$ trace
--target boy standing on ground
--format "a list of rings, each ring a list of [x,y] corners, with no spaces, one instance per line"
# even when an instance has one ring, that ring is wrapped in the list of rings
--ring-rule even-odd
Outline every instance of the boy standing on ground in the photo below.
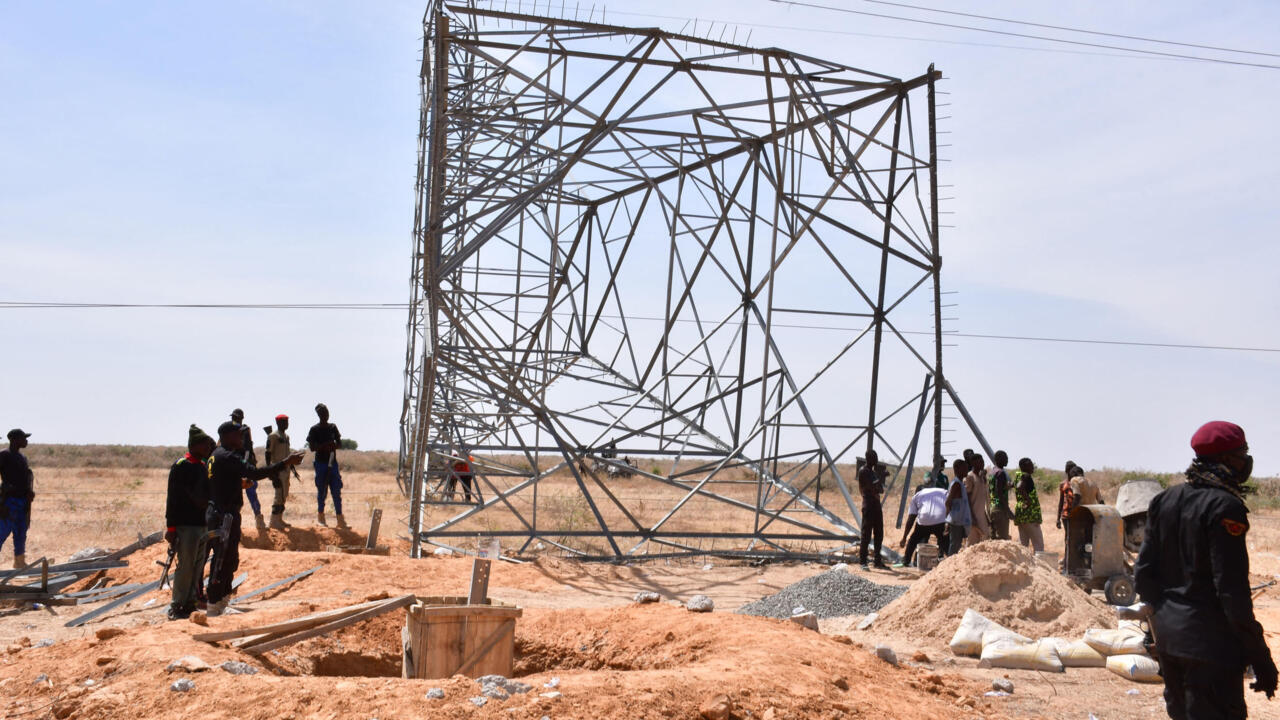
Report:
[[[189,427],[188,452],[171,466],[168,478],[165,519],[166,525],[165,539],[173,549],[177,562],[171,582],[172,600],[167,614],[170,619],[185,619],[196,609],[197,596],[202,578],[198,568],[202,563],[206,547],[207,532],[205,519],[208,502],[208,473],[207,462],[215,446],[214,440],[194,424]]]
[[[317,491],[317,522],[321,525],[326,525],[325,510],[326,495],[332,494],[337,526],[343,528],[347,527],[343,514],[341,492],[343,486],[336,454],[341,442],[341,436],[337,426],[329,422],[329,411],[325,403],[318,403],[315,407],[319,422],[311,427],[306,439],[309,447],[314,453],[315,484]]]
[[[956,459],[953,463],[953,475],[946,499],[948,534],[948,546],[947,555],[954,555],[959,552],[965,539],[968,535],[971,522],[971,505],[962,479],[969,473],[969,467],[963,459]]]
[[[0,550],[9,536],[13,535],[14,568],[25,568],[25,554],[26,538],[30,524],[32,503],[34,498],[32,474],[27,459],[20,451],[27,447],[30,434],[16,428],[8,431],[9,449],[0,452]]]
[[[988,484],[985,468],[985,459],[980,455],[968,451],[966,461],[970,470],[964,479],[965,489],[969,499],[971,523],[967,540],[969,545],[973,545],[990,538],[990,525],[987,513],[987,503],[989,495]]]
[[[1069,516],[1072,510],[1080,503],[1073,480],[1083,475],[1083,470],[1073,462],[1068,462],[1068,468],[1059,487],[1059,497],[1055,527],[1063,530],[1064,542],[1064,550],[1061,562],[1065,568],[1066,559],[1070,555],[1069,530],[1070,521]]]
[[[1009,504],[1009,497],[1008,493],[1010,484],[1009,477],[1005,469],[1008,462],[1007,453],[1002,450],[994,452],[993,459],[996,468],[990,479],[990,511],[991,533],[992,539],[1010,540],[1009,526],[1012,514]]]
[[[1024,457],[1019,460],[1019,469],[1015,474],[1015,485],[1016,503],[1014,511],[1014,522],[1018,530],[1020,544],[1025,547],[1030,547],[1036,552],[1041,552],[1044,548],[1042,529],[1042,513],[1033,475],[1035,468],[1031,460]]]

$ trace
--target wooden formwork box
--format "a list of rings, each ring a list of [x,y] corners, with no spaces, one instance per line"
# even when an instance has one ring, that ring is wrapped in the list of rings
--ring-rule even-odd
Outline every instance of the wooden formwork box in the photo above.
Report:
[[[403,651],[402,677],[424,679],[449,677],[459,674],[475,677],[492,674],[510,677],[513,669],[515,625],[522,612],[520,607],[486,600],[478,604],[467,604],[467,597],[422,597],[408,609],[406,624],[402,631]]]

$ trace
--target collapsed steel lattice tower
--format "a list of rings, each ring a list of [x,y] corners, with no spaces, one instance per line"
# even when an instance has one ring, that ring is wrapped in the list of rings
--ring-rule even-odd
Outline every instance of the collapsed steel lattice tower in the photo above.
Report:
[[[760,49],[668,32],[516,13],[475,2],[432,5],[425,18],[418,181],[399,480],[412,499],[410,522],[415,557],[424,541],[445,545],[478,535],[505,537],[521,547],[543,543],[590,558],[698,552],[783,555],[850,542],[860,523],[853,467],[859,451],[873,445],[891,466],[910,468],[931,407],[934,457],[942,440],[942,369],[934,87],[937,71],[905,81],[773,48]],[[472,457],[478,500],[441,492],[451,461]]]

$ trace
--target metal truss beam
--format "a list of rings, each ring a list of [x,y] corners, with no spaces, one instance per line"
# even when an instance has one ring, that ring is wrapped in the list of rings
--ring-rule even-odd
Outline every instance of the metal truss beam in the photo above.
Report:
[[[909,478],[929,407],[939,413],[943,389],[960,405],[941,373],[940,278],[933,70],[905,80],[773,48],[761,49],[667,32],[508,12],[483,0],[447,4],[436,0],[424,18],[421,122],[399,479],[411,503],[413,549],[485,535],[597,559],[713,554],[737,557],[808,557],[840,550],[858,537],[860,520],[855,480],[861,450],[873,448]],[[474,465],[477,500],[440,496],[453,462],[464,458]],[[931,322],[930,348],[915,348],[899,326]],[[935,415],[933,456],[941,454],[940,414]],[[928,144],[916,147],[916,133],[923,125]]]

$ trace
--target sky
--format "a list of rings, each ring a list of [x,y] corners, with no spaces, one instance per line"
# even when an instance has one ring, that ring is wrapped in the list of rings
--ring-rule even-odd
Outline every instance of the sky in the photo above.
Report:
[[[653,0],[608,6],[607,22],[696,32],[784,48],[899,77],[914,77],[934,63],[944,76],[942,176],[949,215],[941,236],[945,286],[956,304],[947,329],[964,333],[1266,348],[1257,352],[959,338],[947,350],[945,372],[992,444],[1042,464],[1177,471],[1188,463],[1190,434],[1205,420],[1228,419],[1245,426],[1259,474],[1280,474],[1279,289],[1274,270],[1280,263],[1280,153],[1272,131],[1280,111],[1280,70],[1151,57],[756,0]],[[423,3],[296,2],[3,3],[0,13],[0,301],[164,303],[403,303],[409,292]],[[344,434],[368,449],[397,449],[407,313],[402,310],[0,309],[0,427],[23,426],[37,443],[181,444],[192,421],[210,430],[240,406],[257,429],[280,411],[292,415],[295,429],[314,423],[313,404],[324,401]],[[1280,6],[1266,2],[1029,2],[958,0],[948,10],[1276,54]],[[999,24],[855,0],[827,1],[832,7],[1280,66],[1279,56],[1244,55]],[[955,423],[953,451],[975,444]]]

